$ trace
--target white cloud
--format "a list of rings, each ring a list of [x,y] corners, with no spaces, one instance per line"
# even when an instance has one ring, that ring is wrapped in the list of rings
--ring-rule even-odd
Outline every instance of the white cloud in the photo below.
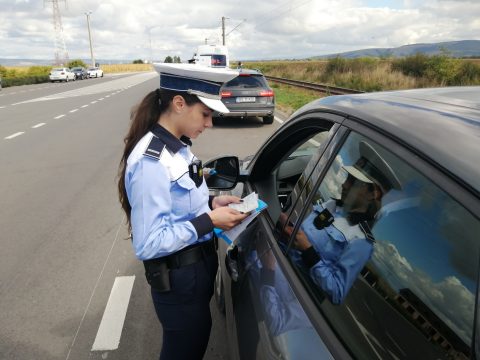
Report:
[[[152,53],[157,60],[169,55],[179,55],[185,60],[192,55],[196,46],[204,42],[205,37],[221,42],[221,17],[226,15],[226,31],[230,32],[238,24],[243,23],[226,37],[233,59],[280,58],[297,58],[358,49],[368,47],[394,47],[410,43],[446,41],[478,38],[480,23],[477,16],[480,12],[480,2],[447,0],[404,1],[401,7],[368,7],[369,1],[351,0],[274,0],[267,2],[245,0],[240,3],[232,0],[205,0],[201,2],[188,2],[179,0],[149,1],[105,0],[101,2],[90,0],[79,1],[69,0],[66,9],[63,2],[59,1],[67,48],[71,58],[89,58],[85,11],[92,11],[91,19],[92,33],[96,58],[111,59],[147,58],[150,50],[149,28],[151,37]],[[0,39],[2,46],[0,57],[23,58],[50,58],[53,53],[53,38],[52,9],[47,5],[44,9],[42,0],[0,0]]]
[[[394,244],[384,241],[376,241],[372,258],[373,262],[385,276],[400,288],[408,288],[424,302],[435,313],[458,335],[468,344],[472,334],[473,316],[475,296],[470,290],[465,287],[457,277],[453,276],[448,276],[438,282],[434,282],[430,276],[421,269],[412,266],[405,257],[400,254]]]

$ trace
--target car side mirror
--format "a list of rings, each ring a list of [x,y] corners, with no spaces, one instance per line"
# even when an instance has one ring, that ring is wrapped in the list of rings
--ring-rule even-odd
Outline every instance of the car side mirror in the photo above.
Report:
[[[204,175],[208,188],[212,190],[229,190],[234,188],[239,181],[240,173],[240,167],[238,157],[234,156],[221,156],[223,157],[214,158],[209,160],[203,165],[204,171]]]

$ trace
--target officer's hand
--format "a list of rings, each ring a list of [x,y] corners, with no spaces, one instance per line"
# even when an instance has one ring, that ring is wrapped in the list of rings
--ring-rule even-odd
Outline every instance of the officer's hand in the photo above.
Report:
[[[215,196],[212,201],[212,208],[215,209],[219,207],[226,206],[231,203],[241,203],[243,200],[236,196],[226,195],[222,195],[218,196]]]
[[[302,230],[298,230],[294,240],[294,245],[297,249],[301,251],[305,250],[311,246],[312,246],[308,239],[306,235]]]
[[[211,219],[214,226],[223,230],[228,230],[239,224],[243,220],[250,214],[248,213],[243,214],[238,211],[227,206],[222,206],[224,207],[219,207],[208,213]]]

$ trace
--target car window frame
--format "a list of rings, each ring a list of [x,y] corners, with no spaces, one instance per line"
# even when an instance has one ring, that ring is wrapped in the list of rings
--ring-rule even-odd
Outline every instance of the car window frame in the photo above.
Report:
[[[284,161],[294,143],[298,146],[300,140],[296,141],[288,129],[294,128],[296,136],[300,137],[310,129],[322,129],[329,132],[336,124],[340,125],[343,120],[341,116],[329,113],[321,113],[316,115],[321,117],[320,119],[316,118],[315,114],[307,113],[302,116],[290,120],[288,124],[275,133],[258,151],[247,168],[249,181],[261,199],[271,205],[263,213],[267,215],[271,223],[275,224],[278,216],[275,215],[276,207],[271,204],[275,201],[279,203],[276,190],[270,192],[267,190],[273,186],[274,174],[275,169]],[[328,138],[326,142],[320,145],[319,150],[322,154],[327,149],[331,139],[338,130],[337,126],[334,134]],[[281,149],[283,153],[280,159],[275,162],[269,161],[274,155]],[[268,166],[257,165],[260,164],[268,164]],[[308,135],[303,135],[305,140]],[[268,154],[262,157],[266,152]],[[281,210],[280,206],[277,207]]]

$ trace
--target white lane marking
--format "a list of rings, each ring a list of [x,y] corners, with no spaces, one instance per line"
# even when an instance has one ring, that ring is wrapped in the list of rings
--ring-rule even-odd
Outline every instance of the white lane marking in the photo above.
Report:
[[[65,116],[63,113],[62,115],[57,116],[53,119],[59,119]]]
[[[97,103],[96,99],[95,101],[92,101],[91,104],[93,104]]]
[[[98,101],[100,101],[104,100],[104,98],[99,98]]]
[[[34,128],[38,128],[42,126],[46,125],[46,123],[40,123],[31,127]]]
[[[121,220],[117,228],[117,231],[108,254],[105,260],[102,268],[93,289],[89,300],[79,324],[71,344],[70,345],[68,353],[65,360],[68,360],[71,352],[75,344],[78,335],[85,318],[88,311],[94,295],[97,288],[105,270],[107,264],[111,256],[114,247],[118,239],[119,232],[123,228],[125,219],[125,214]]]
[[[0,106],[0,110],[1,109],[5,108],[5,106]]]
[[[81,108],[85,108],[89,106],[88,104],[81,106]]]
[[[114,350],[118,348],[126,314],[135,278],[135,276],[123,276],[116,278],[111,291],[99,328],[91,350],[93,351],[106,350]]]
[[[281,124],[285,123],[284,122],[284,121],[275,116],[274,119]]]
[[[4,138],[6,140],[12,139],[25,133],[23,132],[18,132],[16,133],[15,133],[11,135]]]
[[[74,113],[74,112],[78,111],[78,109],[74,109],[69,111],[70,113]]]
[[[106,95],[105,98],[109,98],[110,96],[111,95]]]

